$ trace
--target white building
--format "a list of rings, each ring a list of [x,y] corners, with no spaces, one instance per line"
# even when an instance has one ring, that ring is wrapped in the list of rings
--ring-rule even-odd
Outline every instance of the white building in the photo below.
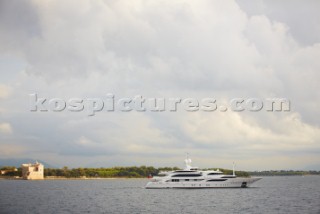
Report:
[[[5,175],[10,172],[15,172],[19,170],[16,168],[12,168],[14,169],[6,169],[0,170],[0,175]]]
[[[27,180],[31,180],[44,179],[44,165],[40,163],[37,162],[33,164],[29,163],[30,164],[23,164],[21,165],[22,171],[22,178]]]

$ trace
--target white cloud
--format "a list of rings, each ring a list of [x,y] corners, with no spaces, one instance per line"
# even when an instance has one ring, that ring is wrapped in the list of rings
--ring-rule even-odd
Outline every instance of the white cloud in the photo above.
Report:
[[[38,153],[48,153],[61,160],[61,166],[66,159],[75,166],[85,156],[87,162],[103,161],[104,153],[114,157],[116,163],[123,164],[153,162],[167,163],[188,150],[205,164],[207,160],[218,161],[210,155],[219,150],[219,159],[229,160],[228,152],[237,158],[248,157],[243,163],[263,157],[282,154],[289,159],[298,154],[302,161],[301,166],[309,164],[307,156],[319,151],[319,120],[317,116],[320,97],[318,87],[320,78],[319,43],[305,45],[296,40],[292,25],[273,18],[263,10],[253,15],[241,9],[235,1],[173,1],[161,2],[139,1],[100,1],[68,1],[63,4],[53,1],[24,1],[20,4],[15,1],[4,1],[3,5],[5,9],[0,18],[0,55],[12,55],[26,64],[25,68],[6,84],[13,88],[10,96],[8,87],[0,84],[0,96],[7,99],[0,104],[1,118],[15,127],[12,139],[18,145],[36,146]],[[41,97],[68,99],[72,97],[103,97],[109,92],[114,93],[117,98],[124,96],[132,97],[138,94],[148,97],[213,97],[224,101],[236,97],[286,97],[292,101],[292,111],[288,113],[243,113],[227,112],[199,113],[176,112],[153,113],[131,112],[101,112],[91,118],[85,113],[55,112],[37,113],[28,111],[28,93],[37,93]],[[24,19],[12,15],[18,11]],[[67,155],[74,155],[73,163]]]
[[[0,132],[4,134],[12,134],[13,130],[12,132],[12,128],[10,124],[5,122],[4,123],[0,123]]]
[[[10,87],[7,86],[3,84],[0,84],[0,99],[3,99],[9,97],[9,96],[11,92],[11,91]]]

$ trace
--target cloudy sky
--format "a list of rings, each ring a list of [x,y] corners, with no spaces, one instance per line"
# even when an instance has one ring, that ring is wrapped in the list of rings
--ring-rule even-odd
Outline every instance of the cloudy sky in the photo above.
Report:
[[[0,158],[33,158],[43,160],[56,166],[128,166],[132,165],[183,166],[184,153],[189,152],[194,164],[200,167],[231,167],[233,161],[237,162],[237,168],[245,170],[284,169],[320,169],[320,88],[320,2],[316,0],[302,1],[295,0],[273,1],[191,1],[128,1],[98,0],[94,1],[78,0],[59,1],[45,0],[0,0]],[[237,97],[266,99],[274,97],[287,98],[292,102],[290,112],[245,111],[241,112],[204,111],[188,112],[178,107],[177,112],[101,111],[90,117],[86,112],[61,111],[35,112],[30,111],[30,95],[35,92],[39,97],[67,99],[74,98],[105,98],[108,93],[114,94],[116,99],[141,95],[147,98],[215,98],[219,102],[226,102]]]

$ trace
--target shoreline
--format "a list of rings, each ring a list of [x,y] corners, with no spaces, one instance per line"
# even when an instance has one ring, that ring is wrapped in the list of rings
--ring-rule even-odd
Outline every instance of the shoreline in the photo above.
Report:
[[[133,179],[149,179],[147,178],[138,178],[122,177],[115,177],[105,178],[101,177],[95,178],[91,177],[81,178],[77,178],[71,177],[73,178],[62,177],[56,178],[58,177],[52,178],[45,177],[43,180],[116,180]]]
[[[79,178],[73,177],[67,178],[69,177],[46,177],[43,179],[31,179],[34,180],[117,180],[134,179],[149,179],[147,178],[139,178],[121,177],[112,177],[108,178],[98,177],[97,178],[91,177],[85,177]],[[27,180],[20,177],[0,177],[0,180]]]

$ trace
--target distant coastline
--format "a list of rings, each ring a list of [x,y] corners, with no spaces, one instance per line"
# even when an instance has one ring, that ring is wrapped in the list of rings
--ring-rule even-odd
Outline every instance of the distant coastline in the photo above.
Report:
[[[169,171],[178,170],[178,167],[163,167],[157,168],[150,166],[133,166],[129,167],[95,168],[75,168],[69,169],[68,167],[58,168],[44,168],[44,180],[91,180],[114,179],[124,179],[139,178],[141,179],[149,177],[155,176],[161,171]],[[316,175],[320,175],[320,171],[310,170],[311,171],[291,170],[268,170],[264,171],[236,171],[236,175],[240,177],[261,176],[299,176]],[[21,168],[9,167],[7,166],[2,168],[2,170],[7,170],[6,174],[2,174],[0,177],[1,181],[3,179],[20,180],[22,175]],[[223,173],[232,175],[232,170],[228,169],[223,169],[219,168]]]
[[[134,179],[149,179],[147,178],[142,178],[124,177],[110,177],[106,178],[100,177],[59,177],[53,176],[55,177],[46,177],[43,179],[40,180],[117,180]],[[22,177],[12,176],[0,176],[0,180],[25,180]],[[33,179],[36,180],[38,179]]]

